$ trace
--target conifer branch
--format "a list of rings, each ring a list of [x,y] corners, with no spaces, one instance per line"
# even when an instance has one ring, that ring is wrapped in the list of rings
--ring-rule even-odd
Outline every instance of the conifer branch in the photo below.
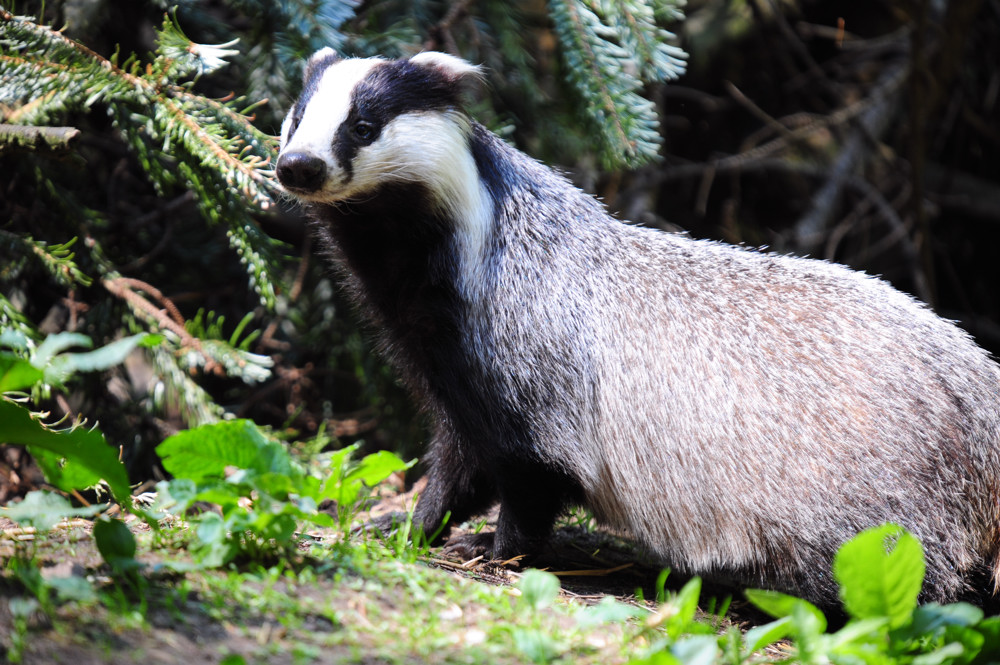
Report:
[[[622,45],[623,37],[615,26],[604,23],[601,17],[582,0],[551,0],[550,6],[567,65],[567,77],[587,102],[589,113],[602,144],[602,157],[608,166],[624,165],[633,167],[657,158],[660,141],[657,116],[654,104],[637,93],[643,84],[632,72],[633,57]]]
[[[195,179],[193,167],[181,168],[200,195],[199,208],[209,221],[229,224],[231,242],[249,269],[252,282],[267,307],[275,304],[273,285],[262,276],[278,279],[272,240],[261,234],[244,206],[233,206],[227,192],[237,193],[259,210],[268,210],[273,204],[269,165],[276,151],[276,141],[253,127],[248,118],[230,106],[240,100],[218,101],[195,95],[177,81],[178,76],[209,71],[224,64],[222,57],[233,53],[222,46],[208,46],[191,43],[169,17],[162,25],[156,58],[142,68],[133,56],[119,67],[116,56],[110,60],[54,31],[4,12],[0,14],[0,28],[10,44],[30,43],[32,59],[13,54],[0,44],[0,100],[15,108],[6,117],[27,123],[44,123],[51,114],[90,106],[99,101],[109,105],[117,121],[158,190],[178,182],[175,174],[161,163],[171,157],[169,149],[151,150],[149,143],[183,148],[175,157],[181,165],[188,161],[206,174]],[[221,206],[236,212],[225,217],[216,214]],[[206,178],[215,182],[210,188],[203,182]]]
[[[72,127],[39,127],[20,125],[0,124],[0,153],[8,149],[20,148],[34,151],[39,150],[63,151],[69,150],[80,135],[80,131]]]

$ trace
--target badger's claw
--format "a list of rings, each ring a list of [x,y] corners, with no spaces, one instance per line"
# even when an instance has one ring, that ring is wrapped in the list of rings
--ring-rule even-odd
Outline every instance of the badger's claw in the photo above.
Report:
[[[482,556],[488,558],[492,557],[495,533],[491,531],[474,534],[467,534],[457,535],[449,539],[443,547],[443,553],[456,556],[466,561]]]

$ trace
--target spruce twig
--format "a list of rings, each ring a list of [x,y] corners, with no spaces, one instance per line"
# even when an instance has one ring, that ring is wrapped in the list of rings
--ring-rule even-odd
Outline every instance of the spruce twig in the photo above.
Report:
[[[40,127],[21,125],[4,124],[0,123],[0,153],[9,150],[19,149],[33,151],[69,151],[80,135],[80,131],[73,127]]]

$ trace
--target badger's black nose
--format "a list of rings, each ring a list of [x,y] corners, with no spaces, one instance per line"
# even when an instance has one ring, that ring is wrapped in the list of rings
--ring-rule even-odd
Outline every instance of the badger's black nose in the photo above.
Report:
[[[278,160],[276,170],[277,178],[284,187],[294,190],[308,192],[314,192],[322,187],[326,177],[326,163],[321,159],[311,154],[303,152],[283,153]]]

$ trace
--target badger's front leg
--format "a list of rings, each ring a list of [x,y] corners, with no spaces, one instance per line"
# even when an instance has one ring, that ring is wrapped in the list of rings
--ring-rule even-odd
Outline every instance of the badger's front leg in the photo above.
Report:
[[[533,555],[539,552],[550,534],[556,519],[568,503],[580,500],[575,483],[561,474],[533,464],[514,464],[512,468],[502,469],[499,475],[500,510],[496,531],[464,535],[449,540],[445,550],[467,559],[482,555],[502,561],[521,555]]]
[[[430,442],[425,460],[428,469],[426,486],[419,495],[413,514],[414,533],[421,531],[429,538],[437,534],[438,541],[444,538],[453,526],[487,510],[497,499],[497,488],[492,476],[485,472],[479,459],[469,455],[458,434],[443,419],[438,424]],[[384,517],[374,525],[385,533],[395,525],[405,521],[405,514],[392,514]]]

